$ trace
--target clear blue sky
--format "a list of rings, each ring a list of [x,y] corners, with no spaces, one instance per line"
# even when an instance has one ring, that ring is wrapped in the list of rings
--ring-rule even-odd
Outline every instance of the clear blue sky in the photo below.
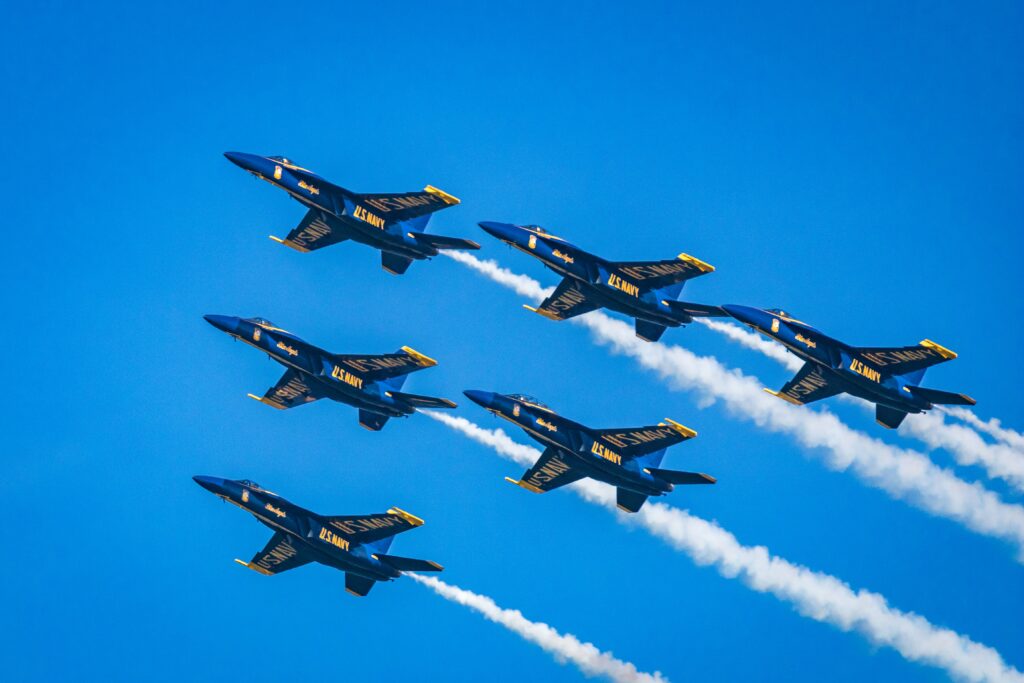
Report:
[[[852,343],[894,346],[930,337],[961,355],[929,373],[929,385],[975,395],[979,412],[1020,428],[1024,141],[1024,13],[1016,3],[837,6],[708,3],[707,8],[629,3],[580,11],[545,2],[501,10],[485,5],[373,3],[363,8],[223,2],[172,8],[145,3],[7,6],[0,31],[0,114],[5,152],[0,187],[7,244],[0,252],[7,328],[3,498],[9,549],[0,580],[0,659],[10,680],[239,680],[339,680],[576,680],[579,676],[530,644],[405,580],[379,587],[365,600],[346,595],[341,574],[316,566],[269,579],[231,563],[263,547],[267,530],[193,484],[193,473],[254,479],[311,509],[330,514],[378,511],[397,504],[428,521],[396,542],[395,552],[441,561],[443,577],[676,680],[940,680],[943,674],[795,613],[790,607],[721,576],[564,492],[535,497],[501,481],[519,469],[424,417],[394,421],[379,435],[359,429],[353,409],[325,402],[282,413],[245,398],[277,381],[279,367],[205,324],[203,313],[262,315],[335,352],[379,352],[409,344],[441,362],[410,380],[409,390],[458,398],[465,387],[534,393],[571,417],[596,426],[637,425],[669,416],[700,431],[700,438],[670,451],[666,466],[712,472],[720,484],[668,499],[795,562],[828,572],[999,650],[1012,665],[1024,668],[1024,571],[1010,547],[924,513],[822,466],[790,441],[707,407],[590,343],[586,332],[523,312],[523,300],[445,259],[415,264],[404,278],[384,274],[375,251],[349,244],[302,256],[265,239],[297,224],[302,208],[224,160],[225,149],[284,155],[357,192],[406,191],[434,183],[464,201],[434,217],[432,230],[481,240],[484,254],[554,285],[551,275],[474,227],[478,220],[540,223],[609,258],[649,260],[687,251],[719,268],[685,290],[694,300],[782,307]],[[781,386],[787,371],[696,326],[664,337]],[[863,412],[835,406],[855,427],[881,433]],[[456,411],[491,428],[499,424],[473,405]],[[992,483],[1008,502],[1024,501]]]

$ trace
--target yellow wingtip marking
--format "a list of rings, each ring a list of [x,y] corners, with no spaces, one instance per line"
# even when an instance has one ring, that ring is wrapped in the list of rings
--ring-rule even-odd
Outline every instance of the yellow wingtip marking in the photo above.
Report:
[[[273,573],[255,564],[250,562],[246,562],[236,558],[234,561],[239,564],[255,571],[261,574],[269,576],[273,576]]]
[[[433,567],[438,571],[443,571],[444,567],[438,563],[428,560],[426,560],[427,563]]]
[[[540,309],[524,304],[523,303],[523,307],[528,310],[539,314],[551,320],[560,321],[561,319],[560,317],[544,309]]]
[[[358,593],[346,587],[345,591],[352,595],[358,597],[365,597],[365,595],[360,593]]]
[[[957,358],[957,354],[951,350],[944,347],[928,339],[925,339],[918,343],[921,346],[932,349],[939,353],[944,359],[953,359]]]
[[[524,481],[520,480],[513,479],[509,477],[505,477],[505,480],[518,486],[526,490],[536,493],[543,493],[543,490]]]
[[[664,418],[665,422],[676,431],[687,438],[693,438],[697,436],[697,432],[675,421],[668,418]]]
[[[803,403],[781,392],[777,392],[767,388],[763,388],[765,392],[782,399],[794,405],[803,405]]]
[[[883,427],[887,429],[894,429],[892,426],[888,425],[881,421],[876,418],[876,423]]]
[[[272,235],[267,236],[272,240],[276,242],[284,245],[302,253],[308,253],[309,249],[301,246],[289,239],[282,239]]]
[[[387,513],[399,516],[413,526],[420,526],[424,524],[424,520],[401,509],[396,507],[392,507],[387,510]]]
[[[460,203],[460,200],[452,195],[445,192],[431,185],[427,185],[424,189],[424,191],[436,196],[449,205],[456,205]]]
[[[691,263],[703,272],[714,272],[715,267],[697,258],[685,253],[681,253],[676,257],[679,259]]]
[[[420,353],[408,346],[404,346],[400,348],[415,359],[418,364],[424,367],[430,367],[435,366],[439,363],[437,361],[424,354]]]
[[[248,393],[247,396],[264,404],[276,409],[282,410],[286,409],[284,405],[280,403],[267,398]]]

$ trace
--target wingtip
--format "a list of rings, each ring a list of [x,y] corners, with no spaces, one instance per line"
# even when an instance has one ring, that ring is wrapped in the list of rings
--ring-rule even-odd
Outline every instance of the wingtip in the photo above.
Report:
[[[456,205],[461,203],[458,198],[431,185],[427,185],[424,189],[424,191],[436,196],[449,205]]]
[[[536,493],[544,493],[541,489],[521,480],[513,479],[509,477],[505,477],[505,481],[516,485],[526,490]]]
[[[803,403],[791,397],[784,393],[775,391],[764,387],[763,391],[769,394],[781,399],[794,405],[803,405]]]
[[[411,356],[417,363],[423,367],[432,367],[438,364],[436,360],[417,351],[408,346],[404,346],[400,349]]]
[[[702,260],[685,253],[681,253],[676,257],[680,260],[686,261],[692,264],[700,270],[705,273],[711,272],[715,271],[715,267],[712,265]]]
[[[413,526],[420,526],[424,524],[424,520],[397,507],[392,507],[387,510],[387,513],[399,516]]]
[[[664,418],[666,424],[686,438],[693,438],[697,436],[697,432],[669,418]]]
[[[958,354],[947,348],[928,339],[925,339],[918,343],[921,346],[932,349],[945,359],[953,359],[957,358]]]

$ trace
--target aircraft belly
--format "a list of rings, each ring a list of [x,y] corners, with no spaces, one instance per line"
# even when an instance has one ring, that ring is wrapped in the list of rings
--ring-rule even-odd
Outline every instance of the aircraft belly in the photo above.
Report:
[[[669,327],[679,327],[679,321],[644,304],[641,300],[607,286],[596,286],[592,288],[595,293],[594,298],[601,302],[604,307],[630,317]]]
[[[359,243],[400,256],[417,260],[428,258],[429,254],[403,241],[401,237],[392,235],[380,229],[363,222],[352,219],[347,216],[335,216],[351,233],[350,238]]]
[[[645,481],[640,475],[625,469],[621,466],[598,457],[577,456],[579,460],[583,461],[590,470],[594,472],[592,477],[616,487],[627,489],[645,495],[661,495],[663,491],[656,489]]]

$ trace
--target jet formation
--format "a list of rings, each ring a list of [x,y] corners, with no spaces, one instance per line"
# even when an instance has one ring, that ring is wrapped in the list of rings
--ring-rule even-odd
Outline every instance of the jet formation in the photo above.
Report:
[[[674,259],[655,261],[609,261],[588,252],[538,226],[519,226],[505,223],[480,222],[482,229],[503,242],[541,261],[544,265],[563,277],[553,293],[536,307],[525,307],[552,320],[561,321],[601,308],[607,308],[634,318],[636,336],[647,341],[658,341],[667,327],[680,327],[693,321],[693,316],[707,315],[709,308],[701,305],[676,301],[686,281],[714,271],[713,266],[683,252]]]
[[[444,567],[432,561],[391,555],[387,554],[395,535],[423,525],[423,520],[398,508],[391,508],[386,513],[359,515],[323,516],[302,508],[249,480],[233,480],[209,476],[198,475],[192,478],[206,490],[254,515],[256,519],[274,532],[269,542],[248,562],[238,559],[234,561],[264,575],[276,575],[312,562],[316,562],[345,572],[346,591],[357,596],[366,596],[377,581],[391,581],[407,571],[441,572]]]
[[[637,513],[649,496],[660,496],[671,492],[678,484],[713,484],[717,481],[707,474],[663,469],[659,468],[668,447],[695,437],[697,432],[669,419],[656,425],[632,428],[597,429],[584,426],[560,415],[536,399],[522,394],[505,394],[467,389],[464,394],[473,401],[495,415],[509,421],[523,429],[530,437],[544,445],[545,449],[535,465],[517,480],[506,477],[506,480],[534,493],[544,493],[588,477],[616,487],[617,505],[623,511]]]
[[[843,393],[859,397],[876,405],[876,421],[885,428],[896,429],[908,413],[922,413],[938,404],[975,405],[975,400],[963,394],[932,389],[920,386],[928,367],[957,358],[956,353],[926,338],[914,346],[892,347],[857,347],[846,344],[797,319],[778,309],[763,309],[738,305],[724,305],[716,315],[727,315],[780,343],[806,363],[780,391],[764,390],[795,405],[802,405]]]
[[[455,408],[456,404],[447,399],[401,392],[408,374],[437,365],[436,361],[408,347],[403,347],[395,353],[376,355],[332,354],[315,346],[262,318],[245,319],[233,316],[206,315],[205,319],[216,328],[268,354],[270,358],[287,367],[281,379],[262,396],[248,394],[252,398],[277,409],[288,409],[326,397],[355,407],[359,410],[359,424],[372,431],[379,431],[391,417],[409,416],[419,408]]]
[[[418,192],[371,194],[359,194],[333,184],[282,156],[265,156],[236,152],[226,152],[225,157],[237,166],[283,190],[309,210],[300,222],[284,239],[270,236],[274,240],[300,252],[307,252],[340,243],[349,239],[380,250],[383,270],[396,275],[404,274],[413,260],[429,259],[445,249],[476,250],[481,246],[472,240],[428,234],[426,228],[431,213],[460,203],[458,199],[430,185]]]

